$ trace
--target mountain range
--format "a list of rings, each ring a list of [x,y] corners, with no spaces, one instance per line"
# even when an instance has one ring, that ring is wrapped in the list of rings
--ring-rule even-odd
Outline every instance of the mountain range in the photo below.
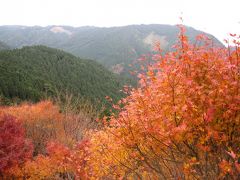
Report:
[[[64,92],[74,95],[74,97],[80,97],[85,102],[89,102],[98,109],[107,104],[106,96],[110,96],[114,102],[118,101],[124,95],[120,91],[126,83],[135,86],[136,82],[136,77],[132,78],[129,73],[129,64],[131,64],[142,55],[152,53],[156,42],[160,42],[161,48],[165,51],[171,51],[173,46],[176,42],[179,31],[179,27],[170,25],[156,25],[134,25],[119,27],[104,28],[96,27],[89,27],[51,26],[44,27],[36,26],[31,27],[25,26],[0,26],[0,97],[3,97],[7,103],[22,101],[38,101],[46,97],[55,97]],[[190,27],[186,27],[186,34],[193,43],[197,35],[204,34],[211,38],[216,45],[223,46],[214,36],[194,29]]]
[[[58,26],[49,26],[45,27],[35,26],[31,27],[25,26],[0,26],[0,41],[2,41],[9,46],[13,48],[20,48],[24,46],[43,45],[63,50],[84,59],[92,59],[102,64],[112,71],[120,74],[127,70],[129,64],[131,64],[142,55],[152,52],[155,43],[159,41],[163,50],[168,51],[172,49],[172,45],[176,42],[179,31],[178,26],[168,25],[153,24],[151,25],[132,25],[120,27],[103,28],[90,26],[82,27]],[[221,42],[211,35],[190,27],[186,27],[186,34],[192,42],[198,34],[205,34],[212,39],[215,44],[222,46]]]

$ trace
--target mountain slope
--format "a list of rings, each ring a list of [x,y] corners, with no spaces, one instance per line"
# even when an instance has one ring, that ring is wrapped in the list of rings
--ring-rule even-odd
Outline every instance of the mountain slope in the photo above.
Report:
[[[80,27],[76,28],[67,26],[52,26],[42,27],[36,26],[32,27],[18,26],[0,26],[0,39],[13,47],[17,47],[18,48],[27,45],[36,45],[40,44],[64,50],[82,58],[93,59],[111,69],[117,69],[120,73],[122,68],[126,68],[130,62],[131,63],[142,55],[151,52],[153,46],[156,41],[160,41],[161,44],[164,50],[171,50],[172,45],[175,43],[179,29],[177,26],[152,24],[154,25],[133,25],[121,27],[104,28],[94,27]],[[191,41],[195,41],[195,36],[203,32],[194,29],[190,27],[186,27],[187,33]],[[222,45],[216,38],[211,35],[207,34],[216,43],[214,44]]]
[[[120,98],[122,94],[119,91],[124,83],[119,77],[109,71],[101,65],[91,60],[83,60],[63,51],[42,46],[34,46],[32,47],[24,47],[21,49],[9,50],[0,52],[0,94],[9,99],[18,98],[22,100],[28,100],[37,101],[46,95],[51,96],[56,96],[58,92],[63,92],[67,91],[75,95],[79,95],[86,100],[96,104],[99,106],[105,103],[105,96],[110,96],[116,100]]]
[[[11,48],[6,44],[4,42],[0,41],[0,51],[2,50],[6,50]]]

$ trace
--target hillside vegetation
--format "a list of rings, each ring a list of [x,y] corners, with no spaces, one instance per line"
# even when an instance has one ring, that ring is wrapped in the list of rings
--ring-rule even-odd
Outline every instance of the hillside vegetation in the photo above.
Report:
[[[147,180],[164,179],[202,180],[215,179],[226,180],[231,179],[235,180],[240,179],[240,100],[239,92],[240,84],[240,37],[233,33],[229,43],[233,43],[235,48],[229,49],[212,46],[212,42],[205,36],[201,35],[195,38],[204,42],[200,47],[188,41],[188,37],[184,33],[184,27],[180,26],[179,42],[175,46],[175,51],[164,54],[156,45],[157,53],[151,56],[151,65],[145,67],[145,71],[139,73],[139,84],[137,88],[128,90],[124,88],[129,95],[113,106],[116,111],[109,116],[97,120],[98,124],[80,113],[69,111],[61,111],[58,105],[50,101],[42,101],[36,104],[26,103],[15,106],[0,106],[0,179],[59,179],[63,180],[84,179],[140,179]],[[27,55],[19,52],[27,52],[31,54],[38,51],[38,59],[29,62],[35,64],[34,69],[27,61],[17,68],[12,67],[8,72],[21,72],[26,69],[34,75],[40,72],[36,69],[41,69],[41,78],[47,79],[52,84],[61,85],[61,81],[66,82],[66,87],[73,88],[68,80],[77,85],[78,81],[70,75],[72,71],[79,75],[74,69],[79,63],[88,64],[81,60],[76,61],[72,60],[73,56],[62,52],[44,47],[28,47],[21,50],[5,51],[3,55],[14,52],[14,58],[9,59],[5,58],[4,62],[8,62],[26,59]],[[97,71],[90,71],[88,78],[96,78],[89,81],[94,83],[98,80],[103,84],[105,79],[94,77],[104,74]],[[28,78],[26,73],[25,76],[15,76],[21,81]],[[54,63],[54,67],[41,65],[44,63]],[[115,89],[110,86],[108,81],[106,85],[111,91]],[[49,57],[51,53],[51,58],[44,61],[44,57]],[[92,88],[102,87],[88,85]],[[69,79],[64,79],[68,73]],[[51,70],[48,75],[44,73]],[[18,82],[10,80],[6,82]],[[27,88],[28,83],[24,83]],[[88,68],[87,64],[84,68]],[[31,82],[29,78],[27,82]]]
[[[75,96],[95,104],[96,106],[100,106],[106,103],[105,96],[110,96],[115,100],[119,99],[122,95],[120,91],[125,82],[114,74],[110,72],[101,65],[91,60],[87,60],[81,59],[63,51],[42,46],[34,46],[32,47],[24,47],[21,49],[9,50],[0,52],[0,94],[7,99],[38,101],[43,98],[50,96],[57,96],[58,93],[65,93],[67,92],[75,95]]]

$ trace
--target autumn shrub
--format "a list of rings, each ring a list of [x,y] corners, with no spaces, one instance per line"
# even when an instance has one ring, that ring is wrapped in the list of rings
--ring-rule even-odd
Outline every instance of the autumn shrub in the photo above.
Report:
[[[32,157],[32,153],[33,147],[30,141],[25,138],[25,135],[24,130],[20,122],[19,122],[13,117],[9,115],[3,114],[1,114],[0,117],[0,178],[3,178],[11,174],[11,170],[15,168],[21,167],[24,163]]]
[[[77,141],[81,140],[86,129],[91,127],[89,124],[90,118],[84,114],[80,112],[76,113],[70,109],[64,110],[66,111],[61,110],[59,106],[53,103],[52,101],[46,100],[35,104],[25,103],[15,106],[6,106],[0,108],[0,112],[8,113],[17,118],[21,121],[26,132],[26,136],[31,139],[34,145],[34,155],[42,154],[46,154],[46,146],[48,142],[53,141],[60,143],[69,147],[72,147]]]
[[[163,54],[159,46],[155,46],[157,51],[152,57],[152,63],[139,76],[139,87],[130,91],[130,95],[126,98],[121,100],[120,105],[115,107],[121,110],[119,114],[111,117],[110,121],[106,121],[106,127],[102,130],[90,134],[90,156],[88,162],[90,176],[96,178],[107,178],[114,179],[118,178],[157,179],[240,179],[240,79],[240,37],[232,34],[234,48],[227,48],[215,47],[210,39],[202,35],[197,36],[195,44],[190,44],[184,33],[184,28],[180,26],[179,42],[174,46],[175,51]]]
[[[40,153],[45,153],[45,147],[47,142],[52,139],[59,139],[63,137],[63,130],[62,132],[63,127],[61,127],[61,123],[62,116],[59,111],[58,107],[53,105],[53,103],[49,101],[45,101],[34,104],[24,103],[16,106],[2,107],[1,110],[19,119],[23,125],[26,131],[26,136],[31,139],[34,145],[34,154],[36,155]]]
[[[80,179],[84,179],[89,177],[86,172],[88,172],[87,162],[89,155],[88,147],[89,145],[87,140],[83,140],[78,143],[72,148],[70,148],[62,144],[54,142],[49,142],[47,146],[47,153],[44,155],[40,154],[34,158],[26,162],[22,168],[16,173],[14,175],[18,177],[23,177],[23,174],[26,179]]]

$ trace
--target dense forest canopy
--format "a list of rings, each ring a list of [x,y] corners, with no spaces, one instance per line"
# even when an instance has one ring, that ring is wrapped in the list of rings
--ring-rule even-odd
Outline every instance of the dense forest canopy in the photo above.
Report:
[[[0,52],[0,94],[7,99],[16,99],[34,101],[36,102],[45,97],[52,96],[57,96],[58,93],[63,93],[67,92],[76,96],[78,96],[90,102],[100,106],[106,103],[105,97],[109,96],[113,98],[113,100],[118,100],[122,95],[121,90],[126,81],[109,71],[101,65],[91,60],[86,60],[78,58],[61,50],[54,49],[43,46],[33,46],[31,47],[24,47],[21,49],[8,50]]]

